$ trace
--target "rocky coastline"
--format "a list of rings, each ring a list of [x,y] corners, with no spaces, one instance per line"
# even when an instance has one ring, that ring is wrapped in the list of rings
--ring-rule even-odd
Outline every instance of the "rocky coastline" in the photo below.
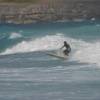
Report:
[[[69,1],[65,0],[67,1],[62,3],[62,4],[59,2],[53,5],[54,4],[45,4],[41,3],[35,4],[28,3],[24,4],[8,3],[0,3],[0,23],[8,23],[21,24],[25,24],[39,22],[46,22],[50,21],[48,22],[55,21],[69,21],[76,20],[81,21],[79,20],[99,19],[100,17],[100,11],[99,13],[100,5],[100,1],[98,0],[91,0],[93,1],[87,0],[79,0],[71,1],[67,0]]]

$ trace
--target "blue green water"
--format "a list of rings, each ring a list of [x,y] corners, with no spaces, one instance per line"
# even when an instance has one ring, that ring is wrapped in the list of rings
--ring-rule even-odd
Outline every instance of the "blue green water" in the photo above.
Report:
[[[100,21],[85,21],[83,22],[67,22],[45,23],[37,23],[26,25],[1,24],[0,27],[0,100],[99,100],[100,98]],[[67,60],[56,59],[45,54],[45,52],[49,52],[58,50],[63,44],[65,40],[71,45],[72,51],[70,55]]]

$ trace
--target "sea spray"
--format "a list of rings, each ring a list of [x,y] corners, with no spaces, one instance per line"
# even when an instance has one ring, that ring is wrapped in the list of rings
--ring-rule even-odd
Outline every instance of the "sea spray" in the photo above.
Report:
[[[46,36],[34,39],[30,39],[30,41],[25,41],[25,40],[21,42],[16,45],[12,46],[14,47],[8,48],[3,52],[1,54],[5,55],[6,54],[11,54],[23,52],[30,52],[34,51],[32,52],[36,51],[51,50],[59,48],[62,44],[63,46],[63,41],[67,39],[63,36],[64,35],[58,34],[56,35],[46,35]]]
[[[20,53],[30,52],[39,51],[54,50],[58,49],[63,45],[63,41],[65,41],[65,40],[71,45],[72,51],[71,56],[71,60],[76,60],[80,62],[89,63],[94,63],[100,65],[100,52],[99,54],[100,48],[100,43],[99,41],[90,43],[91,42],[87,42],[80,39],[73,39],[75,38],[66,37],[62,34],[58,34],[54,35],[46,35],[46,36],[34,39],[32,39],[29,41],[22,41],[22,42],[17,44],[10,48],[7,48],[3,53],[2,51],[1,55],[11,54]]]
[[[9,39],[12,39],[21,38],[22,36],[20,33],[12,32],[9,37]]]

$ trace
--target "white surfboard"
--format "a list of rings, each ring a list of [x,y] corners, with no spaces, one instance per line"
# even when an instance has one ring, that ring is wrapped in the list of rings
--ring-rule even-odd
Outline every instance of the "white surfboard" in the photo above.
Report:
[[[59,55],[55,53],[45,53],[48,55],[56,58],[63,59],[67,59],[68,57],[69,56],[63,55]]]

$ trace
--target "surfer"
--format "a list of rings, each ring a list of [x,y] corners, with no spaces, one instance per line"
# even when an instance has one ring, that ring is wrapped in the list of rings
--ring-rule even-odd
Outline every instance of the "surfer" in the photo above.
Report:
[[[71,48],[69,44],[65,41],[64,40],[64,44],[60,49],[66,48],[63,50],[64,55],[67,55],[68,56],[71,51]]]

